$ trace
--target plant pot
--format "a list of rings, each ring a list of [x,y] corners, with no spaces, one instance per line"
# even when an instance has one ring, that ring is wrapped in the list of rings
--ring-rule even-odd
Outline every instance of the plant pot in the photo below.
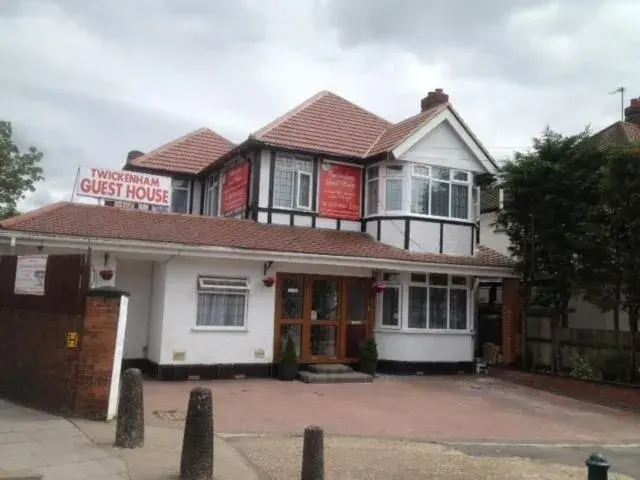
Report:
[[[360,361],[359,368],[361,372],[372,376],[375,376],[376,371],[377,367],[377,360],[367,359],[361,359]]]
[[[278,378],[283,381],[292,381],[296,378],[298,371],[298,365],[293,363],[281,363],[278,367]]]

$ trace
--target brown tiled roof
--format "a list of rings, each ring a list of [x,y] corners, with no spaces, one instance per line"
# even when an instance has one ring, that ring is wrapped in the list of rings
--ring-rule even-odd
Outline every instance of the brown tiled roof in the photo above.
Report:
[[[363,157],[379,136],[393,124],[331,92],[322,91],[256,132],[251,137],[272,146],[289,148],[307,151],[354,157]]]
[[[381,153],[390,151],[400,144],[415,131],[443,110],[448,107],[449,103],[444,103],[419,113],[400,122],[387,129],[377,140],[371,147],[365,156],[369,157]]]
[[[603,142],[610,145],[625,145],[633,143],[640,142],[640,125],[627,122],[618,121],[618,122],[612,124],[594,135],[600,137]]]
[[[370,235],[363,233],[304,227],[268,225],[246,220],[220,218],[182,214],[163,213],[63,202],[59,202],[29,213],[0,222],[0,228],[11,231],[31,232],[40,234],[143,241],[182,245],[225,247],[248,250],[354,257],[415,262],[473,266],[512,267],[511,260],[488,248],[480,247],[475,256],[464,256],[414,253],[375,241]]]
[[[233,143],[208,128],[201,128],[172,141],[143,155],[132,160],[129,164],[133,167],[179,173],[196,174],[234,147]]]

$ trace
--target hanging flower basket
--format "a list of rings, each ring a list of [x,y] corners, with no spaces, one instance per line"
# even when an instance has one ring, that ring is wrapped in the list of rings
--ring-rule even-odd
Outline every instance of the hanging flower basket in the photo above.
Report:
[[[110,269],[103,269],[98,272],[100,276],[102,279],[107,281],[112,279],[114,274],[114,271]]]
[[[372,289],[376,292],[374,293],[379,293],[385,290],[386,286],[387,285],[383,282],[374,282],[372,285]]]
[[[276,280],[275,277],[271,276],[270,277],[266,277],[262,280],[264,285],[267,287],[272,287],[275,283]]]

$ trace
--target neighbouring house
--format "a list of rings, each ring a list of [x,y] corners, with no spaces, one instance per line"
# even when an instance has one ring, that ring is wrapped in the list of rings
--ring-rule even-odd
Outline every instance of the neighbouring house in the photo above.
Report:
[[[518,283],[509,258],[478,243],[480,220],[478,175],[496,172],[496,164],[440,88],[423,97],[418,113],[394,124],[328,91],[317,94],[235,145],[209,129],[200,129],[149,152],[130,151],[120,180],[138,182],[137,173],[170,177],[171,203],[161,208],[122,200],[102,182],[104,205],[56,203],[0,223],[3,252],[13,254],[86,252],[90,246],[94,272],[108,267],[114,274],[108,281],[93,274],[93,285],[113,285],[131,293],[124,349],[125,363],[145,368],[161,379],[184,378],[193,373],[206,377],[245,375],[269,375],[288,334],[295,338],[300,364],[357,361],[364,338],[376,336],[382,370],[422,371],[470,366],[477,351],[477,286],[484,278],[503,281],[501,341],[505,364],[515,361],[515,316],[518,310]]]
[[[505,255],[509,255],[508,249],[509,241],[505,233],[496,233],[493,226],[497,213],[502,206],[503,200],[503,192],[496,189],[484,189],[481,195],[480,218],[480,241],[486,246]],[[615,145],[624,146],[640,142],[640,98],[633,98],[624,110],[625,120],[615,122],[594,135],[608,145]],[[577,329],[613,330],[613,312],[603,312],[596,306],[578,297],[574,297],[570,303],[570,310],[567,327]],[[629,331],[628,315],[624,312],[620,312],[620,330]]]

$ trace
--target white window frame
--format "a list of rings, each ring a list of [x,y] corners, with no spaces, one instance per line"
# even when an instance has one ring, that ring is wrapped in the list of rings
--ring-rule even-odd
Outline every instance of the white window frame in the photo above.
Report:
[[[380,167],[376,166],[368,168],[366,172],[366,182],[367,182],[365,191],[366,203],[366,213],[368,216],[377,215],[381,211],[380,206],[381,206],[380,199],[381,194],[380,187]],[[370,211],[370,205],[369,201],[370,191],[370,185],[374,183],[377,185],[377,199],[374,212]],[[376,172],[374,177],[371,173],[372,170]]]
[[[213,331],[217,330],[232,331],[246,331],[248,327],[248,315],[250,291],[250,283],[249,279],[241,277],[230,277],[210,275],[198,275],[196,285],[196,316],[195,323],[191,330],[198,331]],[[242,325],[202,325],[198,324],[199,313],[198,308],[199,303],[197,298],[201,295],[214,294],[240,295],[244,296],[244,312]]]
[[[208,176],[205,183],[205,202],[203,212],[204,215],[211,216],[218,216],[219,214],[221,189],[220,188],[220,177],[219,172],[217,172]],[[211,208],[215,205],[215,209]]]
[[[379,312],[378,319],[378,327],[383,330],[401,330],[403,325],[403,293],[404,291],[401,279],[401,275],[397,273],[387,272],[380,276],[380,277],[385,284],[385,290],[390,289],[396,289],[398,293],[398,302],[397,306],[398,316],[398,320],[397,325],[387,325],[383,323],[384,309],[383,311],[384,303],[384,290],[378,297],[377,308]],[[391,280],[385,280],[385,278],[389,278],[391,275]]]
[[[275,183],[275,176],[277,170],[293,172],[293,178],[292,193],[289,206],[276,205],[275,200],[276,193],[274,184],[273,195],[273,207],[290,210],[296,210],[311,211],[313,203],[314,180],[313,169],[313,159],[309,157],[297,155],[293,155],[278,153],[275,158],[274,173],[274,177],[271,181]],[[300,204],[300,177],[303,175],[310,177],[310,184],[307,206]],[[311,165],[312,173],[298,168],[294,168],[278,165],[279,160],[285,160],[290,159],[307,162]]]
[[[172,178],[171,184],[172,192],[172,203],[169,210],[173,213],[191,213],[191,208],[190,201],[191,197],[192,181],[178,178]],[[177,190],[186,191],[186,212],[174,212],[173,207],[173,191]],[[174,185],[178,182],[186,182],[186,187],[177,187]]]
[[[383,189],[384,194],[382,202],[379,194],[379,205],[383,205],[385,214],[392,213],[394,214],[401,213],[405,210],[405,195],[407,183],[405,177],[405,166],[396,164],[392,165],[387,165],[382,168],[383,172]],[[387,180],[399,181],[401,185],[401,198],[400,209],[393,210],[387,209]]]

